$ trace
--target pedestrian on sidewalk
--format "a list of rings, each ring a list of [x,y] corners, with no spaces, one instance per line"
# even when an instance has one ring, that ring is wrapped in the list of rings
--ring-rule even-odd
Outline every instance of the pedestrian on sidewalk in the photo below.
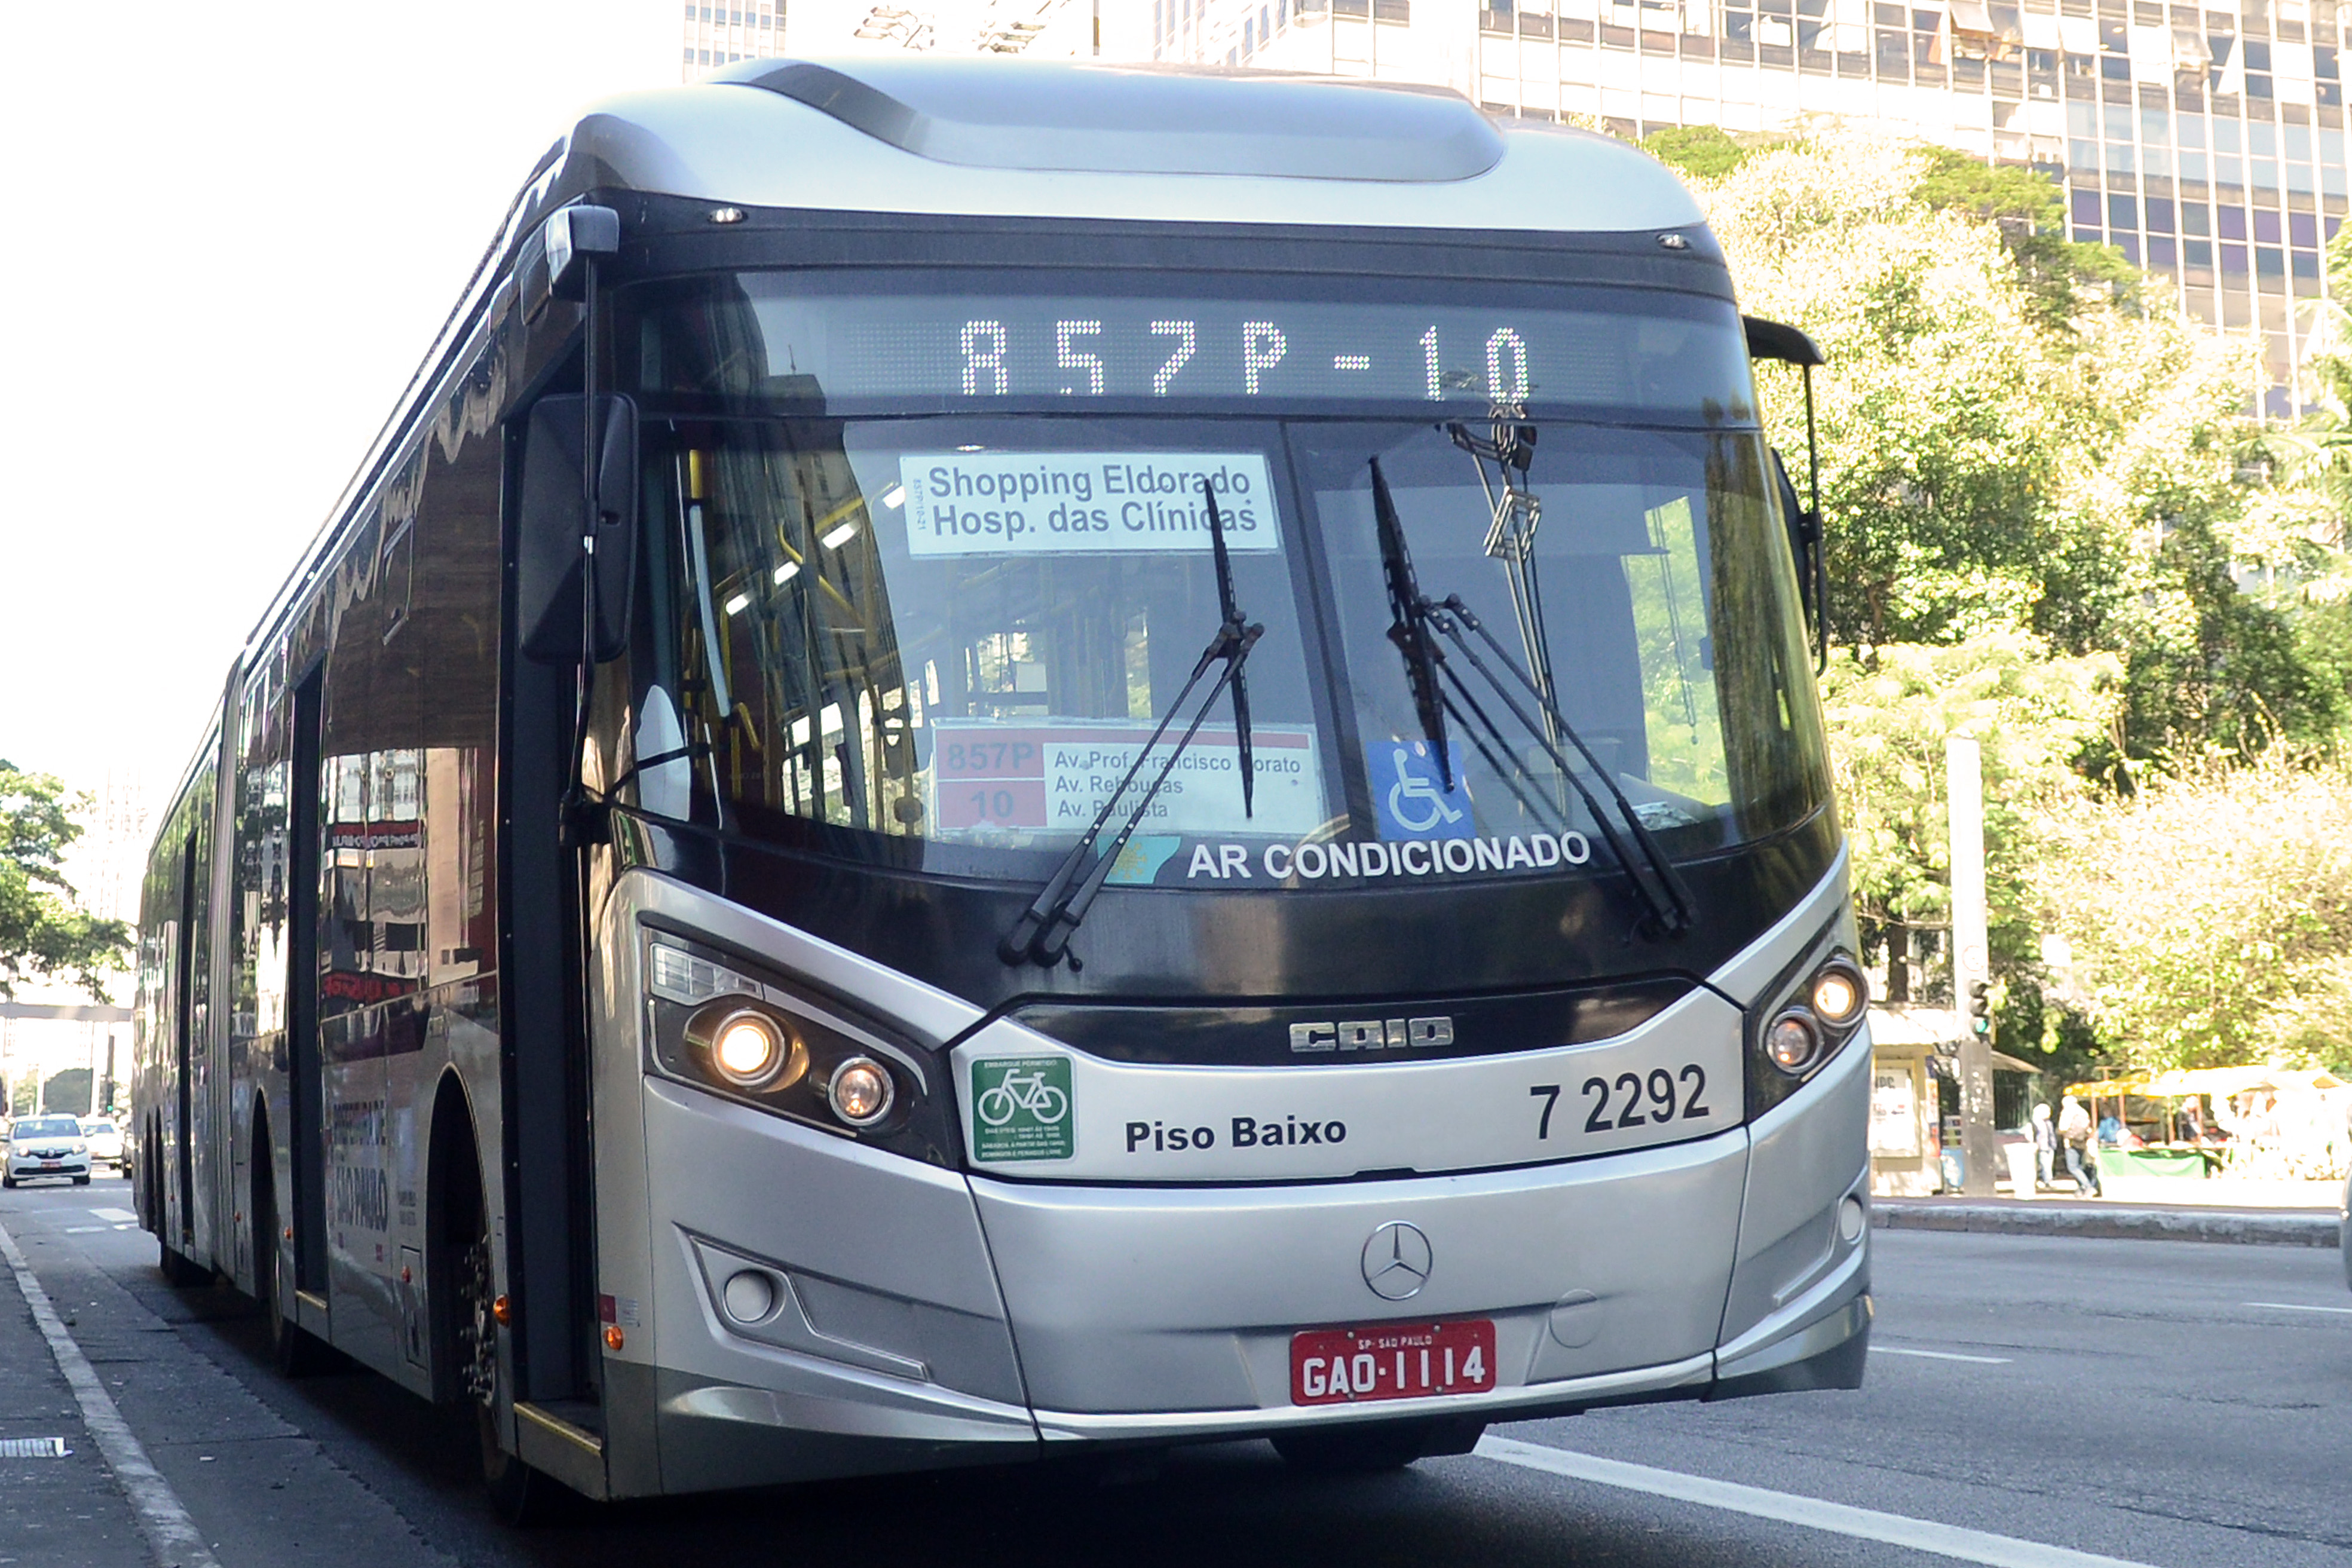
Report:
[[[2032,1133],[2036,1154],[2038,1184],[2042,1188],[2054,1185],[2053,1171],[2057,1141],[2051,1109],[2047,1103],[2037,1103],[2032,1110]]]
[[[2099,1193],[2097,1169],[2093,1147],[2094,1123],[2087,1110],[2072,1095],[2064,1097],[2058,1122],[2058,1135],[2063,1143],[2069,1174],[2075,1181],[2080,1195],[2092,1196]]]

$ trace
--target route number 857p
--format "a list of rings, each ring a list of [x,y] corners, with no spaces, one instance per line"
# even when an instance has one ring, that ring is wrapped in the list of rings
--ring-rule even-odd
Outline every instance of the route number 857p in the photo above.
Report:
[[[1643,1074],[1627,1070],[1611,1079],[1597,1075],[1584,1079],[1579,1092],[1588,1110],[1582,1131],[1595,1134],[1679,1121],[1705,1120],[1713,1113],[1703,1099],[1706,1085],[1705,1068],[1695,1063],[1683,1065],[1678,1071],[1661,1067]],[[1530,1085],[1528,1095],[1542,1101],[1538,1118],[1538,1139],[1548,1141],[1563,1087],[1559,1084]]]

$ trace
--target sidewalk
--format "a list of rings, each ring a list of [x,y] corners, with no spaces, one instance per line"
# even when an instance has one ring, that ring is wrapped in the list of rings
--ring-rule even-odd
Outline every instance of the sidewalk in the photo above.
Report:
[[[43,1563],[77,1568],[149,1568],[153,1560],[121,1489],[84,1425],[76,1401],[35,1321],[12,1268],[0,1259],[0,1442],[12,1446],[0,1451],[0,1563]],[[63,1458],[12,1456],[24,1445],[52,1450],[51,1438],[61,1438],[68,1452]],[[69,1299],[52,1302],[68,1322],[81,1303]],[[25,1243],[27,1253],[46,1246],[37,1235]]]
[[[2334,1209],[2179,1203],[2128,1203],[2112,1200],[2042,1197],[2027,1200],[1938,1196],[1913,1198],[1880,1197],[1873,1200],[1874,1224],[1880,1228],[1959,1231],[1979,1233],[2301,1246],[2333,1248],[2340,1245],[2339,1220]]]

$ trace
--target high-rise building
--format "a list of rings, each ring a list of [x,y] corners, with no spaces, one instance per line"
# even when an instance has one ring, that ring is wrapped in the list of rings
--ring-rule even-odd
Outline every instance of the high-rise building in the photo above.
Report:
[[[785,0],[735,0],[732,5],[684,4],[684,41],[681,79],[691,82],[708,75],[713,68],[747,58],[759,58],[782,54],[785,16]]]
[[[2115,0],[1910,0],[1895,5],[1873,0],[989,0],[981,7],[852,6],[841,39],[795,34],[795,49],[824,53],[860,34],[866,47],[1073,55],[1318,71],[1451,85],[1498,113],[1596,121],[1629,137],[1666,126],[1715,125],[1738,133],[1789,132],[1814,116],[1879,127],[2048,172],[2064,186],[2073,237],[2115,244],[2202,323],[2261,342],[2264,384],[2249,391],[2272,417],[2303,412],[2295,369],[2311,346],[2326,287],[2322,248],[2347,214],[2347,166],[2339,53],[2352,12],[2334,0],[2245,0],[2230,11]],[[1014,38],[945,23],[948,11],[1022,12],[1028,26]]]

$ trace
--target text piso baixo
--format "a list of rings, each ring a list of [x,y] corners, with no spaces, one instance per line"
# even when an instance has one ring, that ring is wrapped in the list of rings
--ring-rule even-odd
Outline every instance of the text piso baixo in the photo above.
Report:
[[[1461,874],[1479,870],[1545,869],[1563,864],[1580,867],[1591,859],[1591,840],[1574,829],[1561,835],[1540,834],[1496,837],[1265,846],[1256,864],[1272,881],[1309,881],[1329,877],[1381,878]],[[1242,844],[1195,844],[1186,874],[1189,880],[1206,877],[1223,880],[1256,879],[1249,847]]]
[[[1263,1121],[1248,1117],[1231,1117],[1227,1136],[1233,1148],[1267,1148],[1342,1143],[1348,1135],[1345,1122],[1336,1120],[1320,1121],[1286,1115],[1281,1121]],[[1205,1124],[1191,1128],[1133,1121],[1125,1123],[1126,1152],[1136,1153],[1147,1144],[1155,1152],[1212,1149],[1217,1145],[1217,1130]]]

